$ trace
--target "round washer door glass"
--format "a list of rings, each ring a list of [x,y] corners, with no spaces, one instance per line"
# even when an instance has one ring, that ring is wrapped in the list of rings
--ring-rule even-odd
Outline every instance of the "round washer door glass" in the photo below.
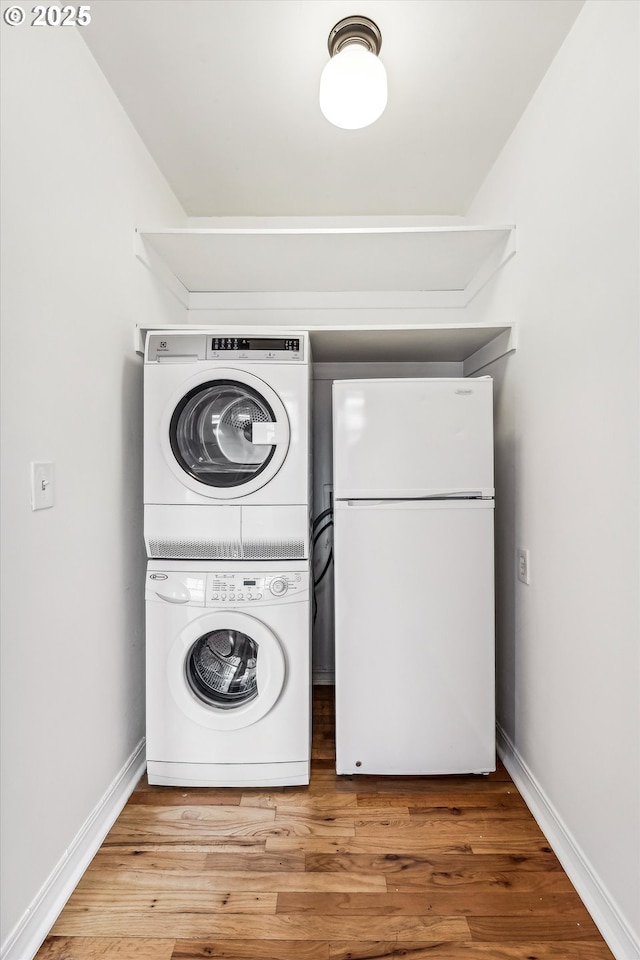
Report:
[[[198,385],[185,395],[175,409],[170,424],[170,440],[172,451],[181,468],[198,482],[217,488],[237,487],[254,480],[268,467],[276,449],[275,443],[264,442],[264,428],[255,428],[256,424],[276,424],[276,417],[270,404],[256,389],[242,382],[230,380],[215,380]]]
[[[185,666],[187,680],[192,693],[205,704],[223,709],[231,710],[249,703],[258,696],[257,670],[258,646],[256,641],[241,631],[232,629],[216,629],[205,634],[192,645],[187,655]]]
[[[178,635],[170,648],[166,666],[168,685],[175,703],[186,716],[203,726],[217,730],[234,730],[249,726],[265,717],[280,698],[286,683],[286,662],[283,648],[276,635],[266,623],[241,611],[231,610],[216,610],[188,623]]]

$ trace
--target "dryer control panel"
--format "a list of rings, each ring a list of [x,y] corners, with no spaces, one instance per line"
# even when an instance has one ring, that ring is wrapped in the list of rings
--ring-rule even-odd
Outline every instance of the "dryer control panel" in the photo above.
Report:
[[[203,333],[181,332],[159,333],[149,333],[146,344],[145,363],[175,362],[192,362],[208,360],[282,361],[307,362],[305,341],[305,334],[285,332],[281,334],[247,334],[239,335],[237,330],[227,329]]]
[[[208,338],[207,357],[216,358],[230,355],[242,359],[302,359],[302,342],[299,337],[253,336],[246,337],[228,336],[216,336]]]
[[[239,606],[245,608],[251,605],[269,603],[296,602],[307,598],[309,585],[309,574],[301,572],[285,572],[252,574],[244,572],[189,573],[166,571],[152,571],[147,573],[146,600],[163,600],[170,603],[212,607]]]

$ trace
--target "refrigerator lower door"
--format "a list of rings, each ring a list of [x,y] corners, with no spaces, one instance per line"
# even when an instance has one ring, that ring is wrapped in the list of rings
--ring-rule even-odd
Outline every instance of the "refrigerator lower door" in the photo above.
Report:
[[[493,500],[444,501],[344,502],[335,503],[336,699],[337,773],[342,774],[409,775],[485,773],[495,768],[494,608]]]

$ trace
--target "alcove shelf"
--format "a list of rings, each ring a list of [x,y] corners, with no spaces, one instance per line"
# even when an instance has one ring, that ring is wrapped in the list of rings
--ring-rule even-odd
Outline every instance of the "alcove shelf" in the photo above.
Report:
[[[513,226],[444,225],[440,226],[412,224],[403,226],[310,226],[198,227],[138,230],[137,255],[153,269],[164,267],[173,278],[176,294],[181,290],[187,307],[190,295],[222,293],[251,294],[290,293],[418,292],[456,295],[449,305],[463,306],[492,273],[515,252]]]
[[[269,332],[286,334],[292,330],[308,329],[310,338],[313,363],[380,363],[461,362],[464,375],[471,375],[495,360],[515,350],[516,334],[514,325],[453,324],[373,326],[369,325],[356,326],[336,325],[308,327],[293,324],[276,327],[269,325]],[[163,331],[178,330],[188,332],[205,332],[214,323],[170,326],[136,326],[136,351],[143,354],[147,332],[151,330]],[[256,332],[264,332],[264,328],[255,327]]]
[[[483,226],[457,222],[433,224],[433,218],[386,217],[335,221],[319,218],[216,219],[181,228],[139,229],[136,233],[136,255],[178,299],[186,311],[186,329],[202,330],[204,326],[243,326],[287,330],[309,330],[314,362],[461,362],[467,376],[515,348],[515,331],[511,325],[466,324],[465,308],[485,284],[515,254],[515,229],[511,226]],[[136,330],[136,349],[141,353],[148,326]]]

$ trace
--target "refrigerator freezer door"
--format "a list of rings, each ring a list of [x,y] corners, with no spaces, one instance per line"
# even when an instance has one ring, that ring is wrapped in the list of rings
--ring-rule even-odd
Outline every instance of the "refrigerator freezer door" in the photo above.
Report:
[[[335,381],[333,387],[333,429],[334,499],[365,498],[409,498],[447,496],[493,496],[493,381],[489,378],[474,379],[407,379]]]
[[[372,505],[335,503],[336,675],[336,727],[337,773],[412,775],[482,772],[495,770],[493,502],[453,500]]]

